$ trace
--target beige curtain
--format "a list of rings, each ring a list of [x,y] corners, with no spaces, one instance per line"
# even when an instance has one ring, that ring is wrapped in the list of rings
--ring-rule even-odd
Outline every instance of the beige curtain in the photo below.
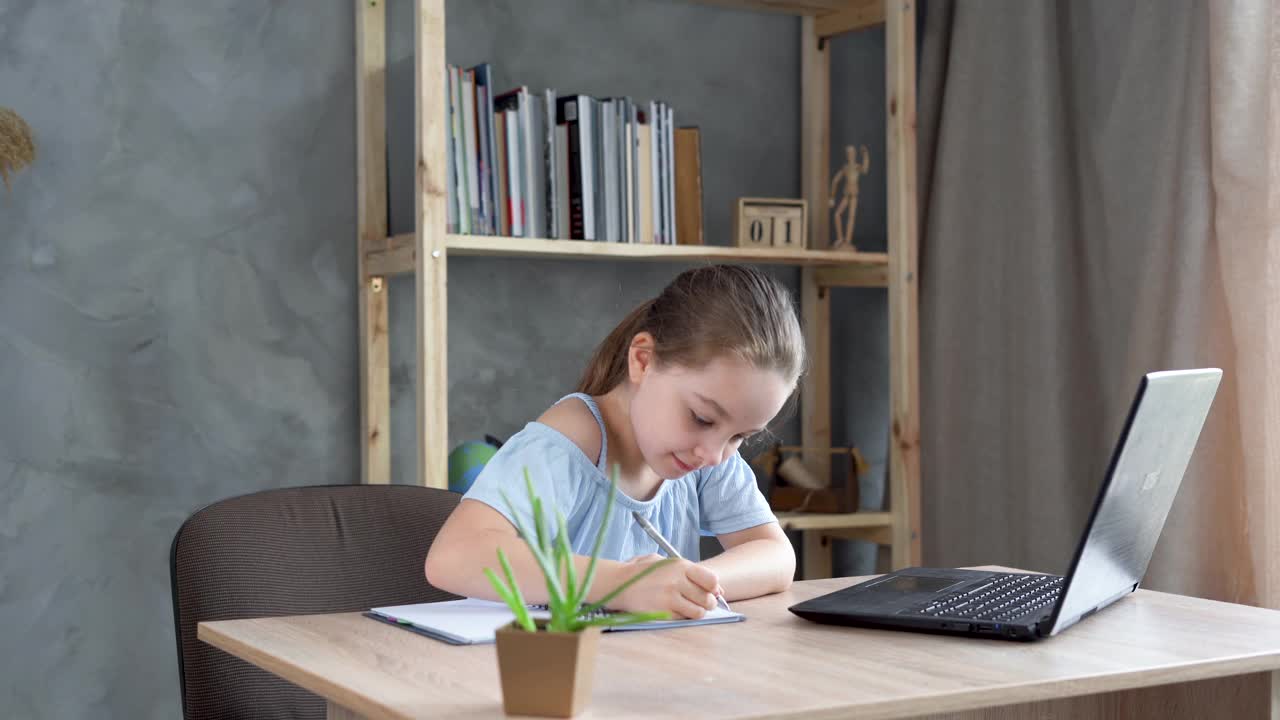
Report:
[[[920,99],[923,539],[926,563],[944,565],[998,564],[1060,572],[1066,570],[1141,373],[1151,369],[1222,366],[1224,381],[1146,578],[1146,587],[1280,608],[1280,376],[1267,363],[1280,363],[1280,32],[1270,0],[1127,2],[1108,0],[968,2],[929,0],[922,39]]]

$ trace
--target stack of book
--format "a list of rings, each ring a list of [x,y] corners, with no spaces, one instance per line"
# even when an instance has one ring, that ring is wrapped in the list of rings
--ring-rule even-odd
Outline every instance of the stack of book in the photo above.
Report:
[[[640,104],[627,97],[598,98],[581,94],[559,96],[553,88],[533,93],[525,85],[496,93],[488,63],[469,68],[448,67],[448,231],[461,234],[639,243],[676,244],[679,225],[682,243],[701,243],[701,190],[697,128],[675,128],[673,109],[661,100]]]

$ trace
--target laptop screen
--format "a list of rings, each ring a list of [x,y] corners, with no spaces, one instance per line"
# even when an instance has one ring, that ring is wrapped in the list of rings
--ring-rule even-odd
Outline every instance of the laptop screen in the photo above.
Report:
[[[1085,535],[1068,572],[1064,595],[1056,610],[1051,634],[1055,634],[1089,614],[1132,591],[1143,577],[1221,380],[1221,369],[1205,369],[1156,372],[1147,374],[1140,385],[1090,516]]]

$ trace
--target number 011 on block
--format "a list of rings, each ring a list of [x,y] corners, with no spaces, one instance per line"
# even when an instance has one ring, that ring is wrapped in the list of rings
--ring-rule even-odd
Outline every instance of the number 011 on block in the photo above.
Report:
[[[745,198],[738,198],[734,222],[734,236],[739,247],[791,249],[797,250],[806,248],[807,226],[807,202],[803,199],[775,198]]]

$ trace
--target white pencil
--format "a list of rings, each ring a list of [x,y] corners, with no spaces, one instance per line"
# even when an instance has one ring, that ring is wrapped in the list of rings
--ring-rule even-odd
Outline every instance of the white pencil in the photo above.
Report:
[[[642,529],[652,538],[669,557],[683,559],[683,557],[669,541],[659,533],[655,527],[644,517],[637,511],[633,511],[633,516]],[[716,594],[717,605],[726,611],[731,611],[726,601],[720,594]]]

